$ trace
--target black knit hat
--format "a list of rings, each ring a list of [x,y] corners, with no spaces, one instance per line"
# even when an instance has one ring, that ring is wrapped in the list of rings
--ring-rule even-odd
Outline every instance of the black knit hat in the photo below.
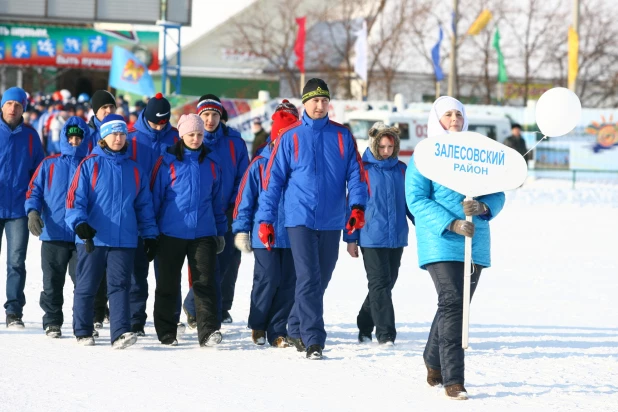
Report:
[[[303,104],[308,100],[315,97],[327,97],[330,101],[330,95],[328,87],[326,83],[321,79],[315,78],[311,78],[306,84],[303,89],[302,102]]]
[[[228,120],[228,113],[226,109],[222,105],[222,110],[221,119],[223,122],[227,122]]]
[[[209,110],[217,112],[221,117],[223,113],[223,107],[219,98],[212,94],[207,94],[200,97],[197,105],[196,112],[199,116],[203,111],[207,111]]]
[[[91,103],[95,116],[100,107],[111,103],[116,108],[116,101],[114,96],[109,92],[105,90],[97,90],[92,97]]]
[[[171,115],[171,107],[169,101],[163,97],[162,93],[157,93],[154,97],[149,100],[145,109],[144,110],[144,118],[149,121],[155,124],[164,124],[168,123]]]

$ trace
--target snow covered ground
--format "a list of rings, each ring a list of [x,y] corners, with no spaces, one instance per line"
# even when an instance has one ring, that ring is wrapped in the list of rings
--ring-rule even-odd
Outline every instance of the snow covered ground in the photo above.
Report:
[[[341,245],[339,262],[325,297],[325,318],[328,335],[324,361],[308,361],[296,350],[254,346],[246,329],[253,262],[252,256],[243,255],[233,311],[234,324],[224,327],[224,342],[216,349],[199,349],[194,331],[183,335],[177,348],[162,347],[156,339],[151,316],[146,328],[147,336],[126,351],[111,350],[107,326],[95,347],[78,347],[71,331],[72,287],[66,287],[64,338],[55,341],[44,336],[38,299],[42,287],[38,241],[32,236],[27,260],[28,278],[26,288],[25,331],[8,331],[0,325],[0,411],[69,410],[143,410],[358,411],[381,410],[450,411],[581,411],[618,410],[618,266],[616,248],[618,237],[618,186],[578,182],[574,191],[569,181],[537,180],[507,194],[507,203],[501,215],[492,224],[493,268],[484,271],[471,308],[470,348],[466,353],[466,386],[472,399],[457,403],[447,400],[441,390],[426,385],[422,353],[437,300],[429,275],[418,268],[413,230],[393,295],[399,332],[395,348],[357,344],[355,318],[366,293],[366,279],[360,259],[351,259]],[[5,299],[5,253],[1,253],[0,296]],[[148,312],[152,313],[154,290],[153,280]]]

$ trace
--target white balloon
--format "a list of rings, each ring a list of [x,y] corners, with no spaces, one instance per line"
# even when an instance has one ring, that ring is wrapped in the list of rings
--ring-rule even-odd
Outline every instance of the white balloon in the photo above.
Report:
[[[581,104],[577,95],[568,89],[561,87],[556,87],[547,91],[541,96],[536,105],[536,121],[540,130],[545,136],[552,137],[562,136],[567,134],[575,128],[579,122],[581,117]]]

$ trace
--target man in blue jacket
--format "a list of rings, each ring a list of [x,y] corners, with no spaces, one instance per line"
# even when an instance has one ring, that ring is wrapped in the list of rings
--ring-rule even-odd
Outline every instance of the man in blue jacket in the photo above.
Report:
[[[197,113],[203,121],[205,129],[204,144],[207,148],[214,152],[221,162],[223,178],[221,194],[226,208],[226,214],[228,221],[228,229],[225,235],[225,247],[222,253],[218,255],[218,274],[220,287],[219,292],[222,315],[222,323],[232,323],[230,312],[232,306],[236,280],[241,259],[240,251],[235,248],[231,227],[233,210],[240,182],[248,166],[248,151],[246,145],[239,132],[232,128],[228,127],[221,121],[224,110],[219,98],[212,94],[207,94],[199,98],[197,109]],[[184,300],[184,308],[187,315],[189,326],[194,328],[195,322],[195,310],[192,290]]]
[[[154,97],[149,100],[146,107],[139,115],[133,127],[128,129],[129,154],[131,159],[137,162],[149,177],[157,160],[165,151],[169,147],[175,144],[179,139],[178,132],[169,122],[171,111],[171,106],[169,102],[161,93],[157,93]],[[139,336],[145,336],[144,327],[147,318],[146,307],[148,296],[148,278],[149,263],[146,256],[143,239],[139,238],[135,256],[135,262],[131,285],[130,298],[131,323],[132,331]],[[179,291],[176,313],[177,323],[180,315],[181,296]],[[154,260],[155,275],[158,273],[158,259]],[[180,334],[184,331],[184,324],[178,324]]]
[[[284,196],[285,225],[287,229],[295,265],[297,279],[294,305],[288,321],[289,340],[300,351],[306,351],[307,359],[321,359],[326,337],[323,318],[323,297],[337,261],[341,231],[344,227],[351,232],[364,227],[364,209],[367,199],[367,187],[355,141],[348,129],[328,119],[330,94],[326,83],[320,79],[310,79],[304,87],[302,99],[305,110],[300,121],[285,129],[273,148],[265,173],[264,186],[259,198],[259,208],[255,220],[260,223],[259,238],[269,250],[275,245],[274,225],[276,221],[280,198]],[[349,197],[350,215],[346,225],[346,191]]]
[[[73,178],[66,200],[66,223],[76,234],[78,258],[73,310],[73,329],[79,344],[90,346],[94,345],[92,319],[94,296],[106,270],[108,295],[110,304],[110,335],[113,348],[122,349],[135,343],[137,337],[131,331],[130,321],[129,294],[138,236],[144,239],[146,251],[149,261],[154,259],[157,249],[157,240],[159,233],[155,219],[148,177],[137,163],[131,160],[127,151],[129,145],[126,141],[127,127],[122,116],[111,114],[104,118],[100,129],[101,139],[90,155],[81,162]]]
[[[62,130],[59,142],[61,153],[47,157],[42,161],[32,177],[26,197],[25,209],[28,214],[28,227],[31,233],[42,241],[41,250],[41,267],[43,274],[43,290],[40,296],[40,305],[44,312],[43,327],[48,337],[57,338],[61,337],[61,327],[64,320],[62,308],[64,302],[63,293],[67,269],[72,282],[75,283],[75,270],[77,262],[77,252],[75,244],[75,233],[65,224],[65,203],[72,177],[83,158],[87,155],[90,129],[82,118],[74,116],[68,119]]]
[[[43,148],[38,133],[30,126],[24,124],[22,115],[27,106],[27,96],[23,88],[13,87],[5,91],[1,100],[1,106],[2,118],[0,122],[0,241],[3,232],[6,231],[7,243],[7,269],[6,292],[7,300],[4,306],[6,311],[6,326],[10,328],[24,328],[22,319],[23,309],[26,302],[24,292],[26,273],[25,263],[28,241],[28,222],[24,205],[29,182],[31,177],[44,157]]]

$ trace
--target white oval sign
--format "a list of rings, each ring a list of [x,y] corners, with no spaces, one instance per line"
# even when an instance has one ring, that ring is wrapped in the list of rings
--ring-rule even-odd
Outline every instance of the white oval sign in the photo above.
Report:
[[[430,137],[417,144],[415,148],[413,159],[417,168],[422,175],[465,196],[474,197],[514,189],[522,185],[527,177],[527,164],[523,157],[516,151],[494,140],[475,132],[459,132]]]

